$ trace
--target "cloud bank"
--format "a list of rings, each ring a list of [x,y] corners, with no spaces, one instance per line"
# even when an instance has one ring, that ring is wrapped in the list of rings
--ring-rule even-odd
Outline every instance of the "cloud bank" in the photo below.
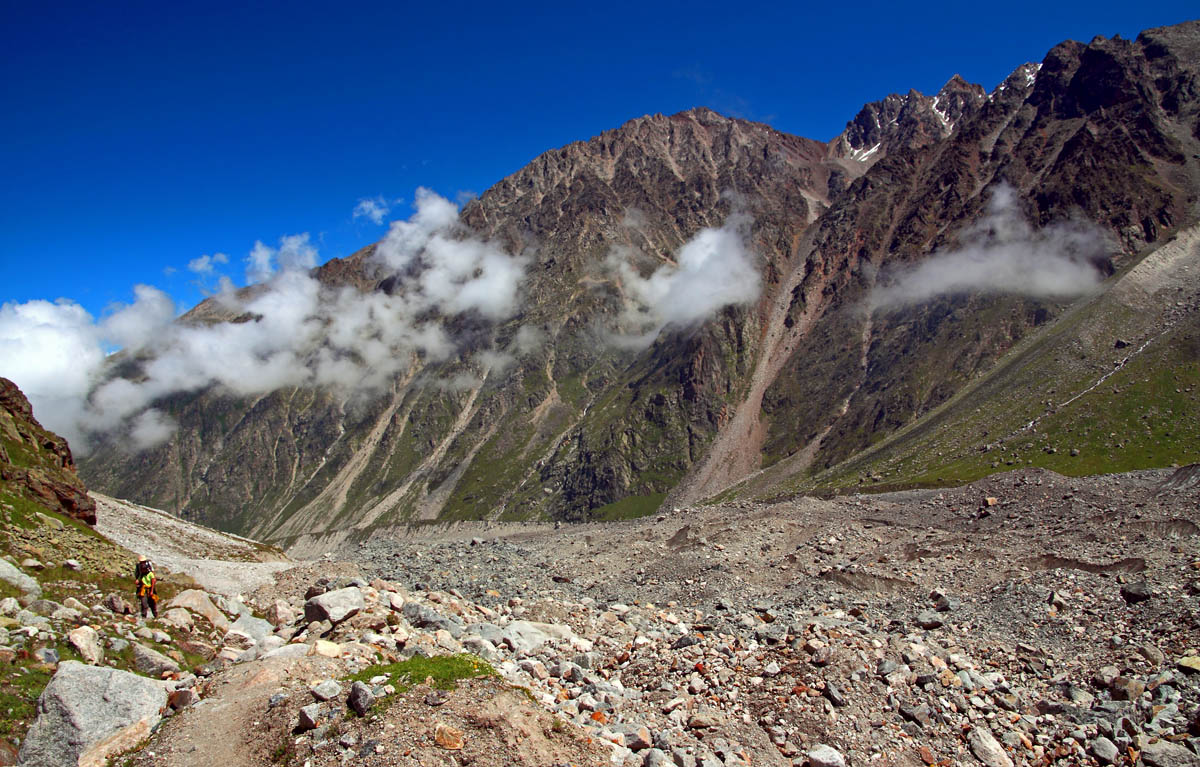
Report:
[[[246,260],[246,281],[256,287],[247,291],[224,290],[217,299],[238,321],[178,322],[176,306],[166,294],[150,286],[137,285],[133,304],[117,307],[98,320],[71,301],[10,303],[0,306],[0,374],[14,380],[33,402],[38,419],[85,453],[94,434],[118,434],[140,449],[161,443],[173,433],[174,423],[153,405],[167,395],[216,387],[235,395],[252,396],[287,386],[330,386],[349,392],[381,389],[417,359],[443,360],[457,351],[444,320],[471,312],[493,322],[510,318],[519,306],[519,292],[528,260],[474,238],[459,224],[455,205],[431,192],[419,189],[412,218],[394,223],[375,251],[376,276],[394,278],[391,291],[364,294],[352,288],[331,288],[311,276],[319,255],[308,234],[286,235],[275,248],[257,241]],[[115,348],[140,361],[136,377],[112,377],[105,353]],[[534,332],[518,333],[513,353],[521,353]],[[198,274],[213,261],[196,263]]]
[[[726,306],[748,304],[758,299],[762,289],[760,269],[746,243],[750,219],[740,213],[730,216],[721,228],[704,228],[679,249],[674,263],[664,264],[644,278],[632,264],[640,254],[630,249],[619,249],[610,254],[607,265],[617,276],[627,301],[621,320],[621,332],[611,337],[614,344],[635,349],[647,346],[668,326],[689,327],[704,321]]]
[[[881,274],[879,282],[870,299],[871,309],[888,309],[926,302],[942,295],[970,293],[1002,293],[1051,298],[1079,296],[1093,289],[1104,278],[1096,264],[1109,250],[1103,235],[1094,225],[1083,222],[1057,223],[1038,230],[1033,229],[1021,212],[1016,192],[1011,186],[1001,185],[995,189],[982,219],[964,232],[957,249],[937,252],[914,266]]]

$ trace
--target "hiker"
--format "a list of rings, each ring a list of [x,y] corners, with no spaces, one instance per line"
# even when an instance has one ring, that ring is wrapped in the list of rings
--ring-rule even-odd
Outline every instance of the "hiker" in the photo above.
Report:
[[[149,612],[157,620],[157,606],[158,598],[156,590],[156,576],[153,570],[153,565],[147,557],[140,555],[135,571],[136,592],[140,603],[140,614],[142,618],[146,618]]]

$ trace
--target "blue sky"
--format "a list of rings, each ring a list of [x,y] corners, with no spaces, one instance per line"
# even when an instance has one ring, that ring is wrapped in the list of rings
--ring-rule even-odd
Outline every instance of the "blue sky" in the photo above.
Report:
[[[228,253],[229,263],[215,265],[241,285],[247,257],[257,240],[277,248],[280,237],[308,232],[322,262],[381,239],[387,226],[352,214],[360,199],[381,197],[393,204],[391,218],[407,218],[418,186],[449,197],[480,192],[545,150],[590,137],[637,116],[704,106],[823,141],[835,136],[863,103],[912,88],[933,93],[955,72],[990,89],[1024,61],[1039,60],[1057,41],[1136,32],[1197,16],[1193,2],[1004,3],[987,5],[882,3],[827,4],[603,3],[367,3],[336,7],[331,3],[7,3],[0,31],[0,253],[6,278],[0,303],[68,298],[99,318],[115,302],[132,302],[135,283],[155,284],[186,309],[204,295],[187,263],[205,254]]]

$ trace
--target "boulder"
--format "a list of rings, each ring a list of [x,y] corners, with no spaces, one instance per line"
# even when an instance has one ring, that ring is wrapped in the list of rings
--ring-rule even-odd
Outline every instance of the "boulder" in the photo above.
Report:
[[[504,628],[501,634],[501,641],[510,646],[514,653],[530,653],[549,641],[559,641],[570,640],[574,638],[574,633],[569,627],[555,624],[540,623],[525,621],[513,621]]]
[[[130,603],[120,596],[116,594],[109,594],[103,601],[103,606],[112,612],[119,615],[133,614],[134,610]]]
[[[228,631],[231,625],[227,617],[212,601],[206,592],[196,589],[191,589],[181,592],[164,606],[167,609],[179,607],[184,608],[205,618],[213,627],[222,632]]]
[[[1124,585],[1120,590],[1121,595],[1127,603],[1131,605],[1146,601],[1153,597],[1153,592],[1149,584],[1145,580]]]
[[[37,581],[6,560],[0,558],[0,580],[13,586],[25,593],[40,596],[41,588]]]
[[[406,602],[401,609],[401,613],[412,626],[434,631],[441,630],[447,631],[456,639],[464,633],[463,623],[455,617],[447,616],[425,605],[415,602]]]
[[[276,599],[267,609],[265,615],[267,620],[276,628],[281,628],[291,624],[296,620],[296,616],[295,612],[289,604],[285,600]]]
[[[369,709],[375,704],[375,697],[369,686],[360,681],[355,681],[352,686],[347,702],[350,708],[356,712],[359,716],[364,716]]]
[[[175,661],[160,653],[135,642],[132,646],[135,666],[140,672],[159,679],[166,673],[175,673],[180,671],[180,667]]]
[[[1164,740],[1159,740],[1153,743],[1147,744],[1142,752],[1142,761],[1150,767],[1200,767],[1200,757],[1181,744],[1171,742]]]
[[[164,621],[181,629],[189,631],[193,628],[194,622],[190,612],[183,608],[175,607],[164,612],[163,619]]]
[[[230,631],[239,631],[251,638],[256,645],[261,645],[267,638],[273,634],[274,628],[271,623],[266,620],[242,613],[230,628]]]
[[[131,673],[111,668],[90,666],[74,661],[64,661],[39,698],[37,707],[38,715],[21,746],[19,761],[27,767],[61,767],[68,764],[83,767],[101,767],[111,755],[127,751],[145,739],[160,719],[167,702],[167,692],[159,683]]]
[[[335,680],[327,679],[311,687],[310,690],[313,695],[318,701],[325,702],[337,697],[341,694],[342,688]]]
[[[90,626],[81,626],[70,631],[67,635],[68,640],[76,649],[87,664],[98,665],[103,660],[103,650],[99,642],[99,637],[96,631]]]
[[[975,726],[968,736],[968,744],[973,754],[987,767],[1013,767],[1013,762],[993,735],[985,726]]]
[[[335,625],[363,610],[365,606],[365,601],[361,590],[355,586],[331,591],[312,597],[305,603],[304,614],[306,622],[316,622],[328,620]]]
[[[846,767],[845,757],[837,750],[825,744],[819,744],[809,751],[807,755],[810,764],[814,767]]]
[[[317,728],[321,724],[323,711],[321,704],[315,703],[303,707],[299,710],[297,730],[302,732]]]

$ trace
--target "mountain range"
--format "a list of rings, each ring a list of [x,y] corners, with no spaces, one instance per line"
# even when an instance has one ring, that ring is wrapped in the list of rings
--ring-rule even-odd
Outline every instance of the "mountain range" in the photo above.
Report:
[[[176,426],[166,439],[136,451],[119,430],[102,437],[79,465],[89,486],[219,528],[279,543],[352,541],[389,526],[460,520],[607,519],[651,513],[663,503],[957,483],[1022,464],[1078,475],[1200,460],[1200,279],[1200,21],[1121,38],[1061,43],[1036,64],[1023,64],[990,93],[955,76],[933,97],[913,91],[866,105],[831,142],[814,141],[704,109],[646,117],[543,155],[450,215],[431,201],[381,241],[302,276],[321,316],[303,314],[305,381],[257,388],[215,384],[164,391],[152,405]],[[177,322],[184,329],[245,331],[269,327],[264,295],[292,298],[269,283],[205,301]],[[154,378],[155,351],[115,355],[108,376],[134,385]]]

